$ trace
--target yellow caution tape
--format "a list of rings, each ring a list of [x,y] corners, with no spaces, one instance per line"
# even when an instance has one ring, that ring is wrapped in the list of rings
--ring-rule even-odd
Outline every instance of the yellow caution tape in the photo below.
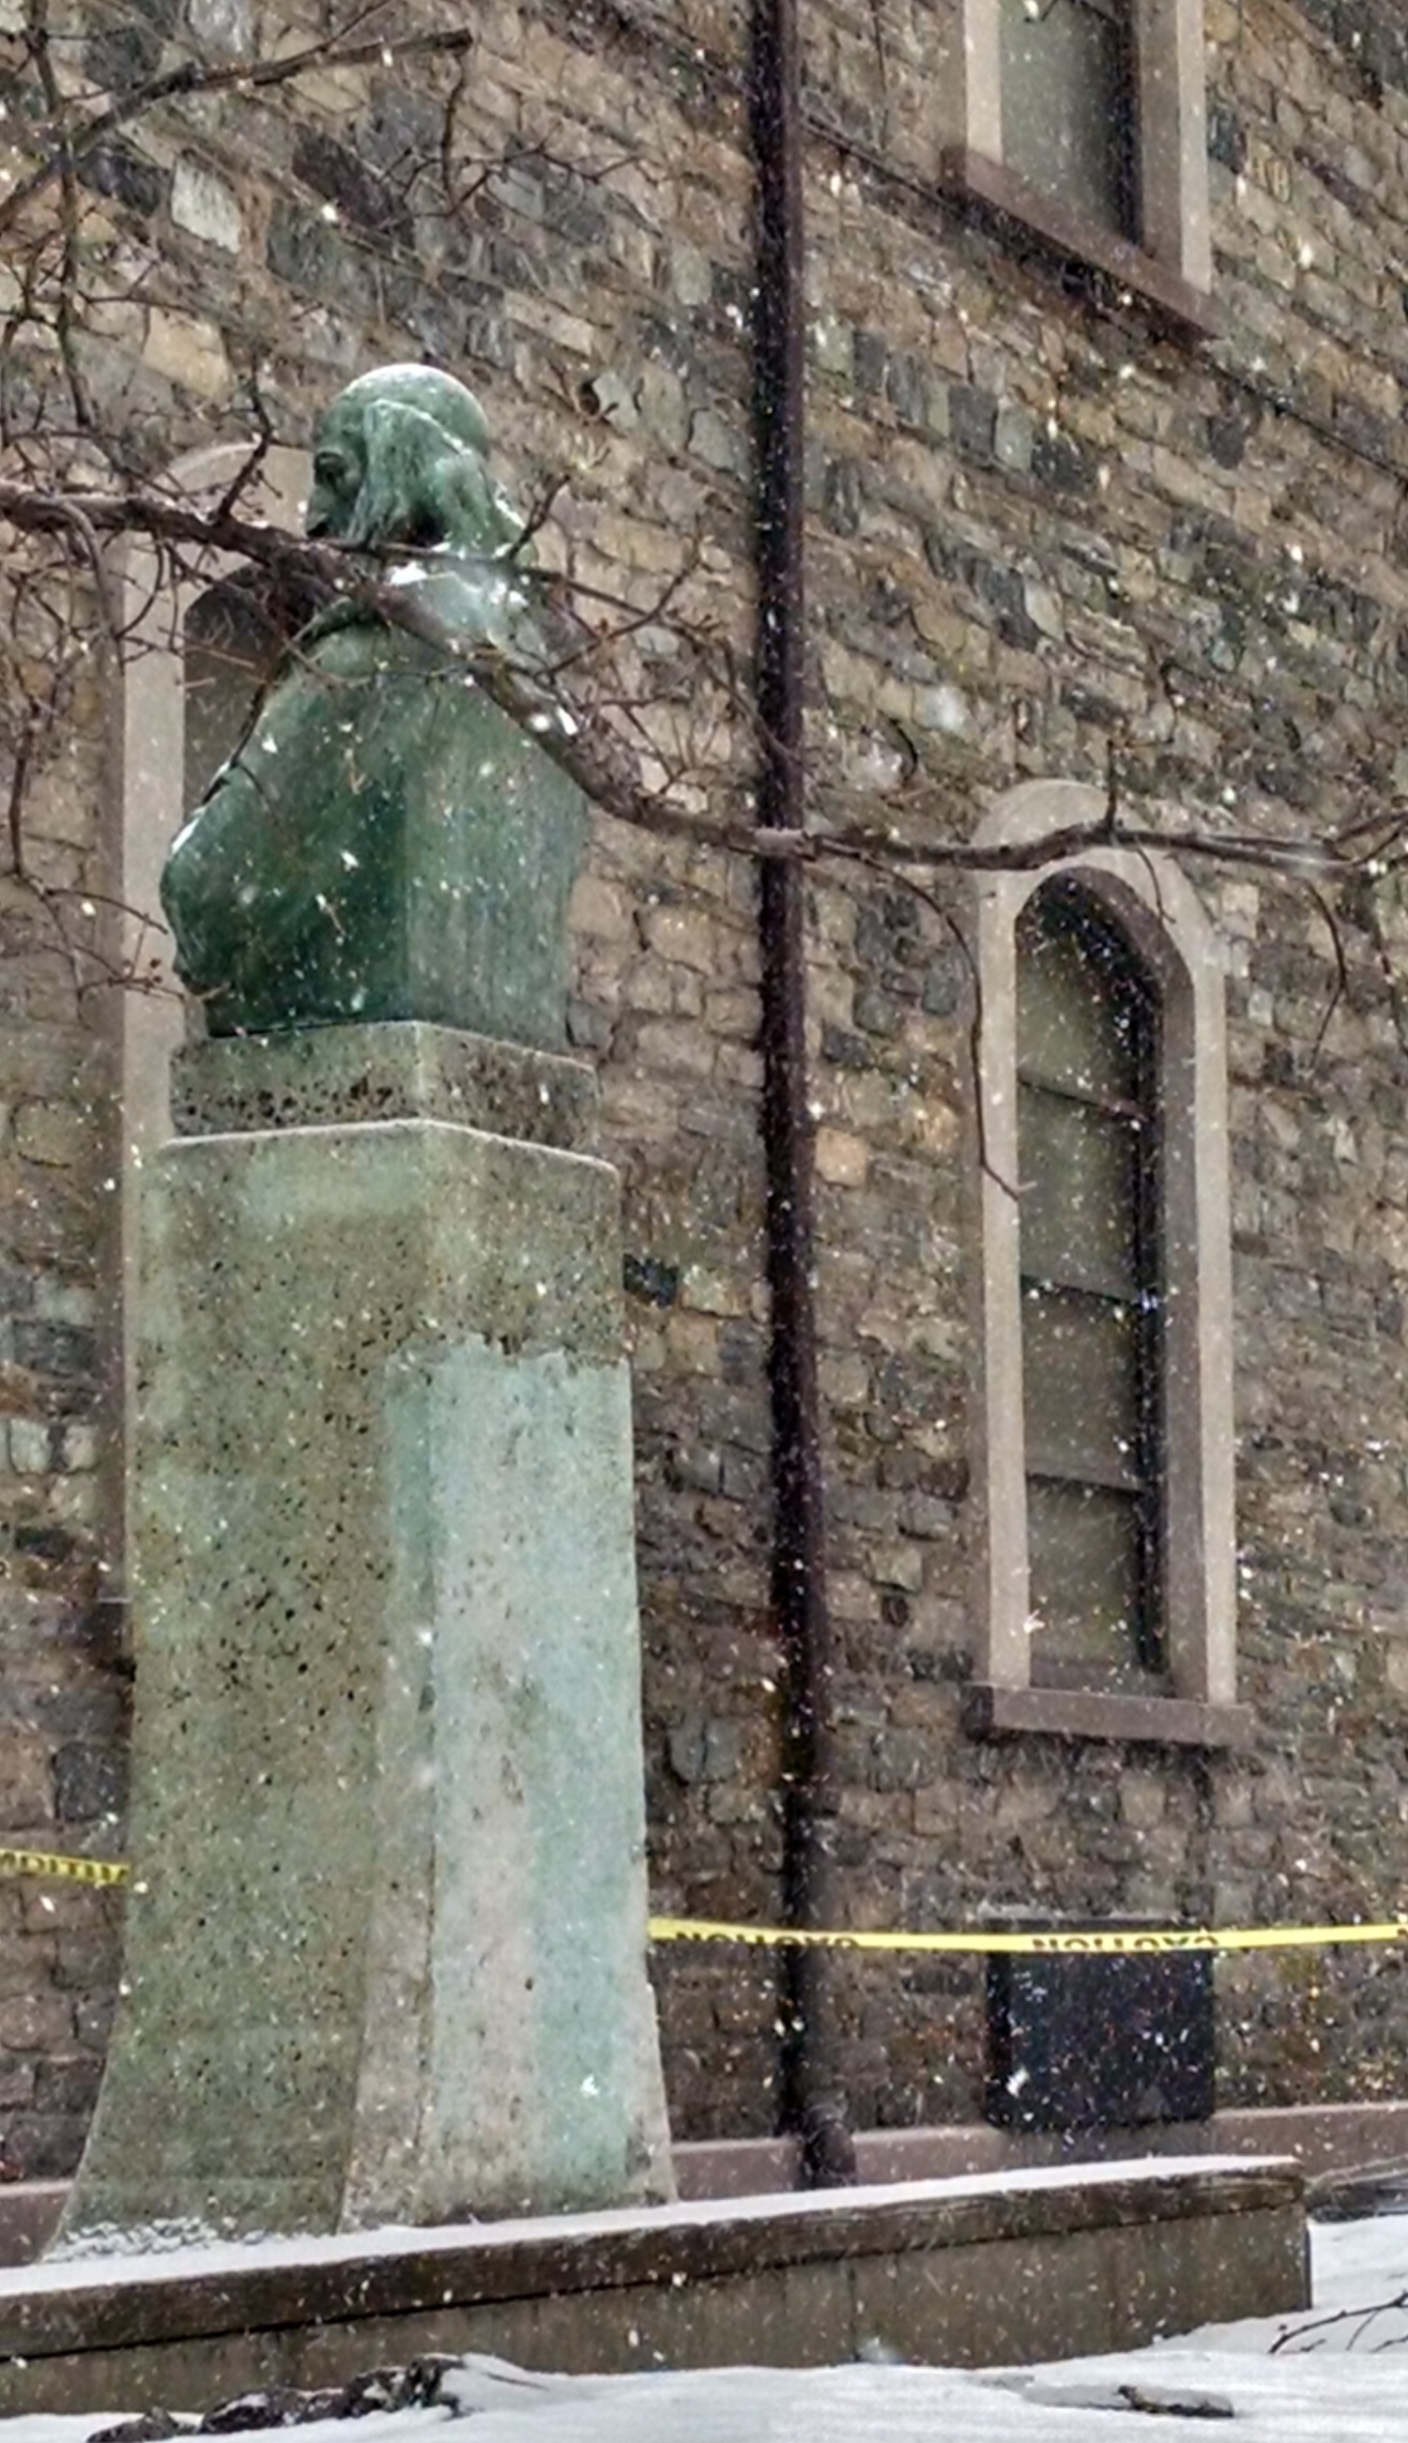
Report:
[[[1103,1928],[1033,1932],[998,1930],[916,1933],[863,1930],[849,1932],[747,1925],[673,1917],[652,1917],[647,1923],[651,1941],[719,1942],[759,1946],[823,1947],[855,1951],[908,1952],[979,1955],[1076,1953],[1105,1954],[1180,1952],[1217,1953],[1408,1941],[1408,1916],[1371,1924],[1221,1929],[1198,1927],[1120,1931]]]
[[[1130,1954],[1169,1952],[1221,1953],[1408,1942],[1408,1915],[1382,1921],[1330,1925],[1216,1929],[1203,1926],[1122,1930],[1095,1928],[1024,1932],[1005,1929],[911,1932],[864,1929],[848,1931],[757,1925],[656,1915],[648,1920],[647,1933],[653,1942],[731,1943],[761,1947],[822,1947],[843,1950],[961,1955]],[[131,1870],[126,1862],[0,1846],[0,1873],[110,1886],[128,1881]]]
[[[0,1874],[27,1874],[46,1879],[60,1879],[95,1885],[111,1885],[125,1882],[131,1873],[127,1863],[78,1856],[52,1854],[16,1848],[0,1847]]]

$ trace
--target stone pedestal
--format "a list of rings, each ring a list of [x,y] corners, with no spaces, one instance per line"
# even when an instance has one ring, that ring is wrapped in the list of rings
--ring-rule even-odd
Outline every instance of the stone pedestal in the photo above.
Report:
[[[628,1376],[620,1351],[617,1177],[605,1164],[548,1141],[581,1125],[591,1080],[577,1065],[416,1025],[212,1044],[184,1057],[175,1102],[190,1133],[160,1154],[146,1190],[137,1507],[137,1721],[125,1986],[94,2129],[64,2228],[67,2242],[346,2228],[629,2203],[668,2194],[667,2132],[644,1950],[646,1909]]]

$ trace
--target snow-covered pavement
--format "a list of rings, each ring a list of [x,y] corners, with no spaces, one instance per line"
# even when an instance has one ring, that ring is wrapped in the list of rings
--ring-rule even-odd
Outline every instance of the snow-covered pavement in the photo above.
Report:
[[[473,2443],[941,2443],[1108,2443],[1154,2414],[1159,2438],[1205,2434],[1213,2424],[1260,2443],[1408,2443],[1408,2219],[1408,2214],[1314,2229],[1315,2307],[1296,2315],[1218,2327],[1148,2349],[1023,2369],[974,2371],[864,2364],[812,2371],[742,2368],[601,2378],[534,2376],[480,2360],[449,2380],[461,2414],[473,2417]],[[300,2426],[298,2443],[423,2443],[456,2417],[450,2406]],[[108,2420],[37,2417],[0,2420],[0,2443],[79,2443]],[[145,2407],[136,2401],[114,2406],[113,2419]],[[1113,2413],[1131,2422],[1112,2428]]]

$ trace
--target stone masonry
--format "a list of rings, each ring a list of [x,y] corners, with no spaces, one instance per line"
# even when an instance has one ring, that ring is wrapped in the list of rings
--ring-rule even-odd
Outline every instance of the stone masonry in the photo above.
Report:
[[[1151,824],[1313,840],[1400,803],[1408,785],[1408,50],[1395,0],[1206,0],[1218,335],[1189,339],[943,192],[927,109],[936,8],[807,0],[810,742],[820,813],[963,841],[999,791],[1036,776],[1105,783],[1112,743],[1122,803]],[[1235,1753],[1030,1737],[984,1746],[958,1727],[972,1656],[973,1013],[959,877],[924,900],[875,867],[818,867],[808,911],[831,1594],[839,1641],[840,1859],[849,1923],[944,1927],[994,1907],[1246,1923],[1393,1913],[1408,1883],[1408,1433],[1402,1388],[1408,1315],[1408,898],[1389,869],[1327,894],[1209,857],[1189,867],[1230,949],[1241,1683],[1255,1735]],[[8,287],[4,473],[157,475],[185,450],[256,430],[304,445],[317,406],[366,365],[421,354],[466,377],[485,400],[506,480],[527,500],[561,477],[543,553],[641,617],[622,665],[642,709],[646,776],[701,813],[746,815],[750,741],[721,657],[749,648],[751,175],[743,103],[746,11],[726,0],[484,0],[468,59],[388,55],[141,109],[27,207]],[[768,1610],[768,1435],[754,880],[747,859],[601,814],[574,905],[573,1045],[600,1070],[603,1152],[623,1170],[636,1425],[653,1896],[660,1908],[749,1919],[778,1911],[778,1654]],[[0,1838],[113,1852],[120,1842],[125,1660],[117,1605],[112,1395],[103,1373],[119,1129],[104,1087],[114,991],[101,966],[103,861],[122,812],[103,785],[104,736],[122,657],[95,641],[33,739],[17,815],[27,875],[3,885],[4,1450]],[[73,2163],[94,2089],[116,1960],[111,1900],[33,1883],[0,1883],[0,2136],[17,2167],[55,2173]],[[1408,1989],[1393,1955],[1272,1955],[1218,1968],[1224,2101],[1371,2099],[1401,2090]],[[982,1969],[899,1958],[854,1965],[837,1981],[850,2111],[859,2127],[975,2118],[982,2102]],[[774,2126],[778,2005],[767,1955],[694,1952],[655,1962],[675,2134],[742,2135]],[[59,87],[121,94],[183,58],[217,70],[327,33],[243,0],[74,0],[50,48]],[[24,167],[42,85],[4,8],[10,177]],[[4,617],[13,755],[46,658],[20,598]],[[417,0],[404,30],[444,22]]]

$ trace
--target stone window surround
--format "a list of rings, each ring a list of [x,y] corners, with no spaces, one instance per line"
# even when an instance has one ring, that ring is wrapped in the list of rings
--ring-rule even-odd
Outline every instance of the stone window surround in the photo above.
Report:
[[[961,134],[944,149],[945,181],[981,206],[1034,231],[1064,256],[1092,265],[1196,333],[1215,330],[1208,187],[1203,0],[1132,0],[1139,95],[1149,105],[1139,110],[1138,149],[1142,235],[1137,245],[1033,186],[1006,162],[1002,125],[999,0],[954,0],[961,27],[959,79]]]
[[[1110,848],[978,881],[974,952],[981,994],[977,1061],[986,1166],[980,1177],[976,1429],[980,1643],[964,1705],[964,1727],[979,1737],[1026,1731],[1209,1747],[1239,1744],[1251,1731],[1250,1713],[1236,1702],[1232,1315],[1224,958],[1216,932],[1192,886],[1171,854]],[[1018,1206],[1008,1184],[1017,1181],[1016,923],[1029,897],[1057,874],[1076,878],[1125,930],[1158,983],[1161,999],[1160,1099],[1164,1123],[1164,1258],[1166,1282],[1165,1612],[1172,1693],[1166,1696],[1033,1687],[1030,1677]],[[1024,844],[1103,819],[1104,794],[1080,783],[1036,781],[1007,792],[978,827],[975,845]]]
[[[119,1601],[125,1596],[127,1466],[135,1399],[134,1356],[127,1321],[134,1306],[138,1257],[138,1210],[142,1162],[171,1136],[168,1069],[185,1036],[185,1006],[170,964],[170,944],[161,917],[158,885],[165,854],[184,816],[184,621],[203,585],[193,577],[173,589],[167,563],[146,539],[132,536],[114,551],[112,565],[123,606],[124,653],[110,811],[110,959],[147,982],[114,994],[116,1088],[121,1135],[110,1314],[107,1319],[109,1402],[114,1429],[106,1434],[107,1515],[121,1522],[109,1560],[108,1593]],[[310,464],[298,451],[273,447],[240,502],[242,514],[299,529]],[[185,456],[168,469],[163,487],[175,500],[220,496],[250,461],[249,444],[216,445]],[[215,583],[229,564],[213,557],[204,583]]]

